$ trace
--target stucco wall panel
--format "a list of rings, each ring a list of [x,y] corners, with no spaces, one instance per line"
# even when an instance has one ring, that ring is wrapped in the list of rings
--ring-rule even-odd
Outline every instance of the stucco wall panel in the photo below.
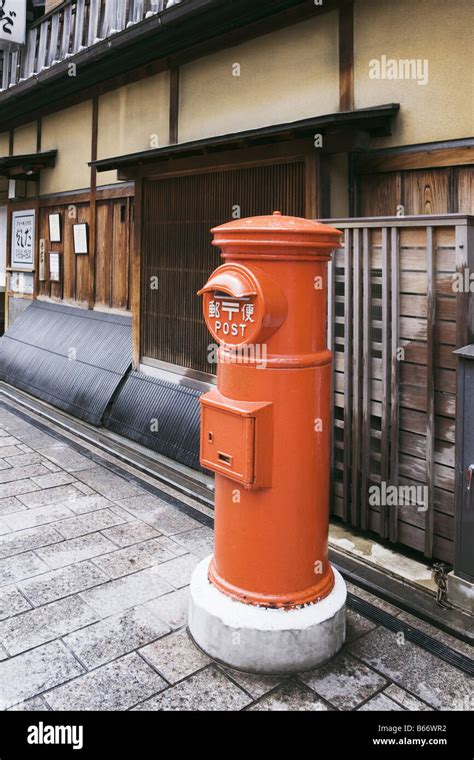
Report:
[[[400,102],[401,111],[395,122],[393,136],[377,140],[377,147],[391,146],[460,138],[471,136],[474,131],[474,107],[472,30],[474,19],[474,12],[471,0],[452,0],[447,8],[446,3],[434,3],[430,0],[399,0],[395,3],[383,3],[378,0],[359,0],[355,4],[355,107],[360,108],[391,102]],[[383,57],[398,60],[420,59],[428,61],[428,82],[424,86],[411,79],[369,79],[369,65],[371,60]]]
[[[338,38],[337,13],[331,12],[206,57],[183,66],[180,73],[180,107],[179,138],[180,142],[290,121],[338,111],[339,90],[338,75]],[[233,76],[233,64],[240,64],[240,76]]]
[[[169,72],[164,72],[107,93],[99,98],[98,147],[98,159],[146,150],[157,146],[152,144],[158,140],[160,146],[167,145],[169,141]]]
[[[27,154],[36,152],[36,145],[37,127],[36,122],[17,128],[14,132],[13,153],[17,155]]]
[[[42,151],[57,149],[56,166],[51,169],[45,169],[41,170],[40,194],[62,192],[90,187],[90,168],[87,163],[91,160],[92,110],[92,102],[88,101],[70,108],[47,116],[43,119],[42,128]]]

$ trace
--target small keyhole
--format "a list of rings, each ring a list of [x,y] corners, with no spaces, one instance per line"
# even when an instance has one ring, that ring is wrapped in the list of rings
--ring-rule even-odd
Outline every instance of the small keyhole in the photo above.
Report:
[[[213,433],[212,432],[208,432],[208,439],[209,443],[213,443],[214,439]]]

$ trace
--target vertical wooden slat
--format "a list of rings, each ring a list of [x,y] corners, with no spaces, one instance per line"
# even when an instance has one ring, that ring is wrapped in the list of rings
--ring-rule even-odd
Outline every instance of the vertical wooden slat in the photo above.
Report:
[[[354,10],[353,3],[350,2],[343,5],[339,10],[339,78],[340,100],[340,111],[346,111],[354,109]]]
[[[35,67],[36,48],[37,40],[37,27],[35,27],[28,32],[26,47],[26,53],[23,54],[23,64],[21,76],[24,80],[34,73]]]
[[[132,324],[132,360],[134,369],[138,369],[140,361],[141,349],[141,326],[142,322],[141,313],[141,259],[142,237],[143,199],[143,179],[140,178],[135,181],[135,208],[134,237],[130,255],[131,279],[131,298]]]
[[[365,531],[368,527],[368,496],[368,481],[370,473],[370,452],[371,436],[370,432],[371,416],[370,412],[371,406],[371,384],[372,328],[371,301],[371,277],[369,243],[369,231],[365,226],[362,231],[363,247],[363,303],[362,307],[363,333],[362,389],[362,460],[363,464],[361,483],[360,526]]]
[[[360,500],[361,438],[361,411],[360,407],[361,395],[361,367],[362,363],[361,316],[361,265],[360,242],[360,229],[353,229],[353,313],[352,317],[353,335],[353,394],[352,417],[352,477],[351,500],[351,521],[354,526],[359,523]]]
[[[73,52],[76,53],[82,49],[83,45],[84,20],[85,12],[85,0],[76,0],[74,23],[74,33]]]
[[[16,84],[18,80],[19,66],[20,55],[18,51],[14,51],[11,53],[10,64],[10,85]]]
[[[424,553],[426,557],[431,557],[433,553],[434,521],[434,451],[435,439],[434,382],[435,360],[434,356],[435,338],[436,310],[435,287],[435,268],[433,238],[433,227],[427,227],[426,234],[427,276],[427,380],[426,399],[427,405],[426,454],[426,482],[428,490],[428,505],[425,504],[425,520]]]
[[[6,90],[10,84],[10,61],[11,59],[9,51],[5,50],[3,53],[3,59],[2,82],[2,90]]]
[[[97,200],[96,198],[97,182],[97,169],[93,164],[90,171],[90,212],[89,257],[90,272],[89,276],[90,280],[89,295],[89,308],[93,308],[95,301],[95,271],[96,249]],[[91,140],[91,162],[97,161],[98,129],[99,103],[97,95],[92,99],[92,117]]]
[[[133,23],[137,23],[143,19],[144,15],[144,0],[131,0],[130,17],[130,21]]]
[[[352,251],[352,230],[346,229],[344,245],[344,422],[343,439],[344,443],[343,460],[343,516],[346,521],[352,520],[351,511],[351,450],[352,428],[352,363],[353,359],[352,348],[352,302],[353,292],[351,255]]]
[[[62,32],[61,39],[60,56],[61,60],[65,59],[69,54],[71,38],[72,16],[72,5],[68,4],[62,12]]]
[[[388,483],[389,473],[389,428],[390,402],[389,388],[390,380],[389,323],[390,273],[389,260],[388,229],[384,227],[382,231],[382,324],[381,328],[382,340],[382,383],[381,406],[381,481]],[[389,521],[387,504],[381,505],[380,522],[380,535],[385,539],[388,535],[388,525]]]
[[[328,265],[328,297],[327,320],[327,339],[328,347],[332,355],[331,382],[331,446],[330,450],[331,454],[330,465],[330,507],[332,512],[334,503],[335,461],[335,431],[334,427],[335,413],[335,358],[334,354],[335,348],[335,296],[336,252],[334,252]]]
[[[40,25],[40,30],[37,61],[36,70],[37,74],[42,71],[46,67],[47,45],[49,25],[49,21],[47,20]]]
[[[46,65],[49,66],[55,61],[57,60],[58,49],[59,33],[59,28],[60,14],[56,13],[51,17],[50,24],[51,23],[49,44],[46,61]]]
[[[320,157],[315,151],[305,157],[305,216],[310,219],[320,218],[319,194],[318,180],[320,164]]]
[[[99,28],[100,12],[101,0],[90,0],[89,7],[88,33],[87,38],[89,46],[93,45],[95,41],[99,38]]]
[[[178,142],[179,130],[179,67],[174,67],[170,69],[170,98],[169,129],[169,140],[170,144],[175,144]]]
[[[398,354],[399,346],[400,287],[399,230],[394,227],[391,231],[391,389],[390,412],[390,484],[398,487],[399,447],[399,373],[400,363]],[[398,537],[398,509],[395,505],[390,507],[389,520],[389,538],[390,542],[396,542]]]
[[[126,22],[127,4],[126,0],[118,0],[117,4],[115,20],[115,30],[121,31],[125,28]]]

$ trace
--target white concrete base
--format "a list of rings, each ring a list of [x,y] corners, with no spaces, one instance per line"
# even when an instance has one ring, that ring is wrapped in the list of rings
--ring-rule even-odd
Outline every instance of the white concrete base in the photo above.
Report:
[[[251,673],[270,674],[283,674],[309,670],[331,659],[343,646],[345,639],[345,605],[347,593],[343,577],[334,569],[335,585],[331,593],[322,601],[291,610],[265,608],[238,602],[225,595],[209,582],[208,575],[210,556],[197,566],[192,576],[190,589],[189,630],[192,637],[201,649],[213,658],[231,667]]]

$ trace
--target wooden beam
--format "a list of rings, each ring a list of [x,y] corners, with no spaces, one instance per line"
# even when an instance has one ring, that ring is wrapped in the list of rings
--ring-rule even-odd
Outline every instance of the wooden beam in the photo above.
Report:
[[[140,296],[141,284],[141,254],[142,232],[142,217],[143,179],[138,179],[135,184],[135,204],[134,239],[130,257],[131,277],[131,294],[130,303],[132,315],[132,356],[133,368],[137,370],[140,364],[141,344],[140,332],[141,328],[141,300]]]
[[[178,144],[179,128],[179,67],[170,68],[170,101],[169,124],[169,144]]]
[[[36,126],[36,152],[39,153],[41,152],[42,134],[42,121],[40,117],[37,121]]]
[[[435,356],[436,307],[435,284],[435,257],[432,227],[427,227],[426,233],[427,237],[426,248],[427,262],[427,358],[426,419],[427,423],[426,434],[426,481],[428,492],[427,504],[424,504],[425,516],[424,553],[427,558],[433,557],[434,526],[434,498],[435,476],[435,390],[434,386]]]
[[[400,409],[399,386],[400,364],[398,353],[399,347],[400,292],[400,257],[399,230],[393,226],[391,230],[391,354],[391,369],[390,390],[391,394],[390,405],[390,484],[398,487],[399,453],[399,441]],[[395,504],[390,510],[389,517],[389,541],[396,543],[398,536],[398,508]]]
[[[90,175],[90,205],[89,228],[89,283],[88,304],[90,309],[94,308],[95,298],[95,284],[96,238],[97,206],[96,196],[97,184],[97,172],[96,167],[92,164]],[[98,128],[99,106],[98,97],[94,97],[92,101],[92,122],[91,145],[91,161],[97,161]]]
[[[425,147],[420,146],[418,150],[410,147],[410,150],[401,148],[388,151],[374,151],[357,154],[355,158],[355,167],[358,174],[367,174],[396,171],[436,168],[474,164],[474,144],[468,145],[461,143],[457,146],[443,147],[435,144]]]
[[[340,102],[339,106],[341,111],[349,111],[354,109],[354,7],[352,2],[339,7],[339,80]]]

